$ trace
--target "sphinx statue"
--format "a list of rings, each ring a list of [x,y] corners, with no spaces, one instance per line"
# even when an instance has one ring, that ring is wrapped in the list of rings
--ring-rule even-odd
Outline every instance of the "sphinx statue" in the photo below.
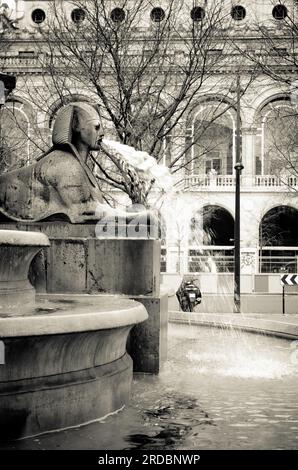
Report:
[[[40,157],[33,163],[20,169],[5,173],[0,176],[0,213],[14,221],[40,221],[55,217],[68,220],[72,223],[82,223],[98,219],[102,208],[103,213],[106,205],[102,204],[102,195],[95,177],[86,163],[90,150],[99,150],[103,134],[100,117],[97,110],[89,104],[82,102],[75,102],[67,105],[59,110],[53,128],[52,139],[53,145],[51,149]]]

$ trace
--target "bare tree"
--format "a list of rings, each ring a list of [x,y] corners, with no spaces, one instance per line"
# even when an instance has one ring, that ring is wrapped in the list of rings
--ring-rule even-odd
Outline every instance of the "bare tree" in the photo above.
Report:
[[[48,107],[49,97],[58,96],[59,105],[69,102],[76,94],[79,100],[84,90],[84,97],[102,106],[103,120],[107,122],[111,132],[118,141],[149,153],[158,161],[166,161],[173,173],[189,168],[194,160],[202,160],[210,150],[209,146],[197,148],[195,156],[189,149],[201,139],[210,124],[218,119],[234,105],[223,98],[229,96],[232,77],[225,80],[222,75],[213,73],[226,67],[226,57],[231,46],[227,33],[231,13],[224,8],[224,1],[214,2],[205,10],[199,7],[192,8],[192,17],[184,18],[181,24],[179,12],[183,2],[179,0],[170,0],[165,10],[158,8],[152,9],[150,0],[122,0],[117,8],[111,9],[110,3],[105,0],[76,0],[72,12],[65,9],[62,2],[53,2],[52,13],[47,28],[40,28],[40,37],[37,47],[40,68],[43,78],[42,83],[39,87],[28,77],[26,84],[27,92],[40,115],[54,115],[56,110]],[[132,168],[129,174],[121,161],[109,154],[111,165],[103,165],[97,157],[98,177],[108,181],[111,186],[125,191],[134,202],[145,202],[151,185],[145,191]],[[185,139],[185,118],[201,92],[221,95],[219,108],[214,107],[208,119],[203,122],[191,139]],[[142,19],[151,12],[151,21],[149,27]]]
[[[298,179],[298,106],[293,105],[289,99],[279,99],[267,105],[261,112],[262,126],[262,141],[258,150],[260,156],[262,151],[262,157],[258,157],[259,166],[258,170],[259,174],[263,166],[263,174],[267,175],[269,185],[283,185],[289,188],[289,192],[297,193]]]
[[[267,144],[265,148],[265,158],[268,162],[270,166],[270,173],[273,174],[278,175],[282,183],[287,186],[293,191],[297,191],[298,165],[298,108],[287,106],[288,107],[275,108],[271,113],[269,121],[266,126]]]
[[[7,96],[15,86],[15,78],[7,75],[2,76],[2,73],[0,79],[5,79],[6,85],[4,85],[8,88],[4,88],[5,96],[1,96],[0,109],[0,172],[6,171],[7,169],[11,168],[13,162],[20,143],[16,138],[13,145],[7,137],[7,129],[4,129],[3,122],[3,106]],[[5,58],[5,54],[9,51],[11,41],[17,28],[15,19],[12,19],[12,11],[7,4],[4,2],[0,4],[0,49],[2,58]],[[3,72],[5,68],[5,64],[1,61],[0,66],[0,72]],[[19,166],[21,166],[25,163],[21,159],[19,162]],[[10,133],[15,132],[11,128]]]
[[[0,173],[4,172],[10,165],[11,155],[11,151],[9,147],[7,145],[5,141],[0,137]]]
[[[238,50],[247,58],[258,67],[259,71],[281,84],[289,85],[291,92],[298,94],[298,85],[296,81],[298,78],[298,58],[297,54],[298,24],[297,20],[298,14],[298,4],[295,0],[291,4],[286,6],[284,1],[280,0],[272,0],[272,17],[270,21],[262,22],[256,21],[254,27],[254,37],[255,41],[251,41],[251,46],[244,48],[238,43]]]
[[[265,167],[262,171],[267,175],[271,175],[279,178],[279,182],[288,187],[290,191],[297,192],[298,163],[298,53],[298,2],[285,2],[281,0],[272,0],[272,18],[265,21],[255,21],[254,28],[249,47],[240,43],[235,43],[235,47],[242,56],[258,70],[259,75],[264,75],[277,84],[281,92],[288,95],[288,100],[284,99],[277,103],[273,103],[266,108],[267,116],[263,123],[265,127],[264,152],[264,159]]]

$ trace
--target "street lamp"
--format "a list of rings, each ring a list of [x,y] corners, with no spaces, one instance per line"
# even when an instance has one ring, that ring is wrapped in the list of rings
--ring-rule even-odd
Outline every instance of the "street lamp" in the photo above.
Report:
[[[235,191],[235,213],[234,236],[234,313],[241,313],[241,302],[240,279],[241,274],[240,255],[240,180],[241,172],[244,167],[241,162],[237,162],[234,167],[236,172]]]
[[[241,313],[241,301],[240,278],[241,274],[240,255],[240,182],[241,172],[244,167],[242,163],[241,148],[241,133],[240,110],[240,75],[238,72],[237,79],[237,111],[236,134],[236,163],[234,167],[236,173],[235,190],[235,212],[234,235],[234,313]]]

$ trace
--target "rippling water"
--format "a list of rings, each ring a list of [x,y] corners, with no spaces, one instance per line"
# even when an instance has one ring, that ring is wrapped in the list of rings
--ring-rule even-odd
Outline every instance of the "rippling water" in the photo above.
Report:
[[[169,328],[169,358],[159,376],[137,376],[134,380],[131,404],[125,410],[98,423],[67,431],[46,435],[12,444],[10,448],[51,449],[210,449],[297,449],[298,443],[298,369],[290,341],[247,333],[186,325],[171,324]]]

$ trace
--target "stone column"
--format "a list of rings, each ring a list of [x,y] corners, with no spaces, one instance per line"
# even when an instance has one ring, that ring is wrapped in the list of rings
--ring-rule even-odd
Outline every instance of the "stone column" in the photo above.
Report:
[[[254,146],[254,136],[256,132],[256,128],[251,126],[249,127],[242,127],[242,159],[244,167],[242,174],[242,179],[241,177],[243,187],[249,187],[253,186],[253,179],[255,172]]]

